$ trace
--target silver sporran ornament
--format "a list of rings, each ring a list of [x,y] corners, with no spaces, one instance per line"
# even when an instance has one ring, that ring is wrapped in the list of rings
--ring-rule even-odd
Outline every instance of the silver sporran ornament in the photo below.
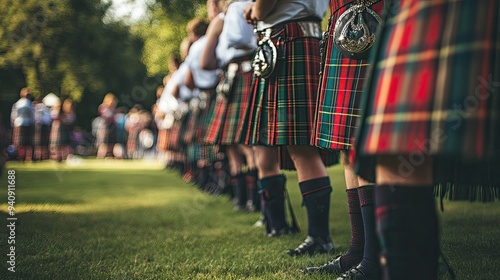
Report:
[[[373,4],[368,1],[357,1],[354,5],[350,6],[346,11],[341,14],[335,24],[334,31],[334,44],[339,51],[346,57],[354,59],[365,59],[368,57],[370,49],[374,44],[376,40],[376,33],[377,29],[382,22],[381,17],[369,7]]]

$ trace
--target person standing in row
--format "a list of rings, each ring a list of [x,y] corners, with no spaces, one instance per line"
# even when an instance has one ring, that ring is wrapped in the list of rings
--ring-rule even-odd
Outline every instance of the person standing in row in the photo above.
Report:
[[[328,1],[314,0],[310,1],[294,0],[279,1],[275,0],[258,0],[247,5],[244,11],[245,18],[250,22],[255,22],[261,39],[269,43],[267,47],[276,49],[275,65],[274,70],[268,77],[256,77],[254,83],[252,107],[245,118],[250,124],[247,134],[246,143],[255,145],[257,164],[259,171],[259,187],[265,202],[265,209],[269,214],[274,228],[272,235],[286,234],[287,228],[284,212],[284,200],[285,178],[280,169],[278,147],[288,150],[297,171],[299,184],[308,218],[308,231],[306,240],[299,246],[288,252],[292,256],[320,253],[334,253],[334,247],[330,236],[329,221],[331,184],[318,149],[310,145],[310,139],[314,130],[314,114],[316,107],[316,98],[319,81],[318,75],[320,60],[319,43],[321,36],[321,21],[327,9]]]
[[[211,108],[207,124],[207,131],[203,141],[210,144],[219,144],[223,149],[228,159],[231,178],[230,183],[235,198],[236,210],[246,210],[255,211],[260,208],[260,200],[257,193],[256,183],[257,171],[252,147],[239,144],[238,131],[242,124],[240,120],[241,112],[247,110],[251,87],[252,75],[251,59],[256,47],[256,39],[253,33],[253,27],[245,21],[242,15],[242,11],[247,1],[229,4],[232,1],[219,1],[219,6],[223,2],[221,10],[225,11],[228,4],[227,13],[223,12],[213,19],[207,30],[207,42],[202,54],[200,63],[202,68],[210,70],[219,69],[223,70],[225,74],[224,78],[220,81],[216,91],[217,97]],[[244,161],[249,169],[244,173],[243,166]]]
[[[20,92],[20,98],[12,107],[10,119],[13,130],[12,139],[13,144],[18,153],[18,158],[21,160],[31,161],[33,153],[33,141],[35,118],[35,113],[32,104],[32,96],[29,88],[22,88]]]
[[[500,2],[495,0],[467,1],[446,0],[442,1],[388,0],[386,19],[379,33],[379,38],[373,50],[373,67],[362,98],[362,113],[356,145],[357,172],[365,178],[369,178],[371,162],[376,159],[376,186],[375,190],[376,226],[381,246],[380,262],[384,279],[438,279],[439,226],[432,187],[436,184],[442,188],[441,196],[451,189],[450,198],[487,201],[498,198],[500,161],[500,96],[498,92],[500,85]]]
[[[330,7],[331,13],[328,30],[324,38],[323,53],[325,57],[318,102],[316,129],[312,144],[324,148],[342,151],[350,222],[351,241],[348,251],[325,264],[319,267],[311,267],[304,269],[304,272],[324,272],[338,274],[345,273],[338,279],[379,279],[380,271],[378,261],[379,245],[375,230],[374,185],[374,177],[369,182],[355,175],[353,162],[350,158],[350,154],[353,150],[355,132],[360,114],[360,100],[368,72],[368,54],[354,58],[341,51],[343,46],[337,46],[338,34],[344,29],[349,32],[350,26],[341,24],[343,18],[351,19],[359,15],[351,10],[360,4],[354,1],[346,1],[330,0]],[[371,1],[377,3],[368,7],[378,14],[374,16],[366,16],[358,23],[368,28],[363,38],[375,38],[376,26],[370,25],[369,19],[381,21],[380,15],[383,7],[383,1]]]

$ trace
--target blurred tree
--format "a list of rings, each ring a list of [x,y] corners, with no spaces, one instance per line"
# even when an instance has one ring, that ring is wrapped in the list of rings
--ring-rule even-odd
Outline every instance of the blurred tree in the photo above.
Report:
[[[86,104],[81,104],[79,114],[87,122],[95,113],[97,106],[107,91],[130,94],[134,87],[143,86],[143,81],[147,79],[145,66],[141,61],[143,43],[141,39],[130,32],[129,27],[119,22],[102,22],[110,3],[99,0],[53,0],[47,1],[27,0],[23,1],[1,0],[0,5],[2,12],[0,23],[0,89],[3,113],[17,99],[20,87],[29,86],[36,96],[53,92],[63,97],[70,97],[79,102],[85,95]],[[145,96],[134,101],[141,102],[148,100]],[[154,89],[146,88],[149,94],[154,95]],[[12,77],[5,81],[4,77]]]
[[[146,65],[148,74],[151,75],[162,73],[166,74],[168,71],[168,61],[170,54],[179,53],[179,46],[183,38],[187,35],[186,26],[187,22],[195,17],[206,18],[206,0],[195,0],[191,1],[177,0],[157,0],[156,3],[149,7],[151,18],[147,21],[142,22],[133,27],[133,32],[144,39],[144,46],[142,58],[145,65]]]

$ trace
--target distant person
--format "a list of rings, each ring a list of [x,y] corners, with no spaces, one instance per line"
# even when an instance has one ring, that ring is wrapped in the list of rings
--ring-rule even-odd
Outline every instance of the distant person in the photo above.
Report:
[[[22,88],[20,92],[20,98],[17,102],[13,104],[11,112],[11,125],[13,129],[12,141],[14,146],[18,152],[18,159],[24,161],[32,161],[34,128],[35,120],[35,112],[32,106],[32,96],[29,88]]]
[[[111,93],[105,94],[105,96],[101,105],[99,105],[98,110],[99,115],[102,119],[96,135],[97,154],[97,158],[114,157],[112,152],[115,142],[116,144],[116,126],[115,119],[117,100],[116,96]]]
[[[45,105],[40,98],[35,102],[34,108],[35,112],[35,124],[34,147],[34,160],[42,160],[49,159],[50,130],[52,122],[52,119],[50,113],[50,108]]]
[[[72,100],[67,98],[62,104],[62,106],[57,105],[52,108],[51,115],[53,122],[51,130],[50,141],[50,145],[52,150],[54,154],[54,159],[60,162],[66,159],[70,153],[71,134],[73,130],[73,126],[76,120],[76,116]]]

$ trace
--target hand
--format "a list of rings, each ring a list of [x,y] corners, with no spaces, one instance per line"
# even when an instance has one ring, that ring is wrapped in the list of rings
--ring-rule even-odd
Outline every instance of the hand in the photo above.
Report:
[[[243,13],[243,17],[246,19],[247,23],[252,23],[252,15],[253,9],[255,5],[255,3],[253,2],[251,3],[249,3],[244,9]]]

